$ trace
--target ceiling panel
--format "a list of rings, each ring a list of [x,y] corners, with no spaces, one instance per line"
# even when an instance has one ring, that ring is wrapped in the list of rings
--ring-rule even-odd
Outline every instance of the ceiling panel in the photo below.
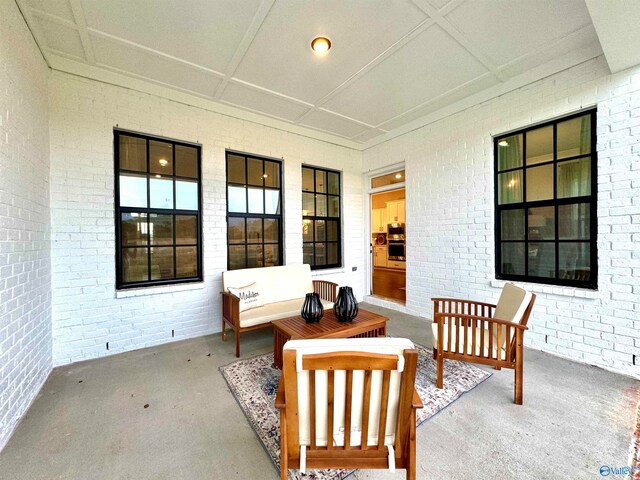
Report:
[[[367,127],[335,115],[319,110],[311,113],[303,119],[300,123],[304,125],[316,128],[343,136],[349,138],[357,136],[367,129]]]
[[[487,72],[486,68],[438,26],[433,26],[421,34],[327,102],[326,107],[344,115],[370,124],[377,125],[467,82]]]
[[[221,72],[226,69],[260,4],[260,0],[192,0],[188,2],[148,0],[82,0],[88,26],[199,65]]]
[[[584,0],[523,0],[513,1],[503,0],[476,0],[463,3],[445,17],[453,24],[485,54],[492,58],[499,66],[511,61],[522,55],[535,52],[538,47],[552,43],[591,22]]]
[[[275,3],[237,70],[235,76],[240,79],[309,102],[316,101],[328,93],[390,46],[426,18],[425,14],[408,1],[369,0],[365,1],[326,0],[321,2],[314,1],[282,0]],[[310,41],[318,35],[329,36],[333,47],[326,56],[316,56],[310,49]]]
[[[228,103],[255,111],[261,112],[287,120],[293,121],[307,111],[310,107],[302,105],[241,85],[230,83],[226,87],[222,96],[221,100]]]
[[[167,84],[205,96],[212,97],[220,83],[221,79],[201,70],[175,62],[154,54],[97,36],[92,36],[92,42],[97,63],[105,65],[126,72],[132,73],[158,83]]]
[[[85,56],[80,37],[77,30],[60,24],[56,22],[52,22],[44,18],[38,18],[47,43],[49,47],[65,54],[84,60]]]
[[[74,17],[70,5],[69,0],[27,0],[28,5],[38,10],[64,19],[69,21],[74,22]]]

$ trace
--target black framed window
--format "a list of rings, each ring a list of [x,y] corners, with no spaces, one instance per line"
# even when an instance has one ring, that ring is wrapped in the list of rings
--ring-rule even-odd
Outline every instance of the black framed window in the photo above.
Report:
[[[279,161],[236,152],[227,151],[226,156],[227,180],[227,224],[228,270],[283,265],[282,235],[282,163]]]
[[[340,196],[341,188],[341,179],[340,172],[303,165],[302,169],[303,251],[303,262],[310,265],[313,270],[341,267],[341,200]]]
[[[597,288],[597,217],[596,213],[597,185],[596,110],[590,110],[494,138],[495,184],[496,278],[590,288]]]
[[[153,285],[189,282],[202,280],[201,221],[201,146],[157,137],[124,131],[114,130],[115,174],[116,271],[116,285],[117,289]]]

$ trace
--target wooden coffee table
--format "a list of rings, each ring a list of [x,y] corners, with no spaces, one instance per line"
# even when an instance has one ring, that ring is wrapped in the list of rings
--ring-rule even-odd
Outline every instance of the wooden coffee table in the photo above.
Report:
[[[356,318],[351,322],[342,323],[338,321],[332,310],[326,311],[319,323],[308,324],[301,316],[294,316],[272,322],[274,329],[274,367],[282,369],[282,349],[287,340],[296,339],[339,338],[361,338],[382,337],[386,336],[386,323],[388,318],[375,313],[360,309]]]

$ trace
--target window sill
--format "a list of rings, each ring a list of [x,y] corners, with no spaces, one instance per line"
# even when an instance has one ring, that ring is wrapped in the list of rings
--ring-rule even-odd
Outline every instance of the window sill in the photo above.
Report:
[[[331,269],[319,270],[312,270],[311,275],[312,273],[312,277],[330,275],[337,274],[341,274],[345,273],[345,268],[329,268]]]
[[[195,282],[197,283],[192,283],[172,285],[149,287],[143,287],[124,290],[117,290],[115,294],[115,298],[125,298],[142,296],[171,293],[194,290],[204,289],[204,282]]]
[[[502,288],[507,283],[513,283],[535,293],[541,293],[562,296],[583,298],[590,299],[595,299],[599,298],[599,292],[596,290],[582,288],[548,285],[524,282],[511,281],[492,279],[489,284],[495,288]]]

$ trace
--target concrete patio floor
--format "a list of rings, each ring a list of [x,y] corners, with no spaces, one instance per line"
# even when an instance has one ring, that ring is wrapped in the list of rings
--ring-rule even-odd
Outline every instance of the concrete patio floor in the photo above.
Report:
[[[215,335],[122,354],[55,369],[0,456],[0,477],[4,479],[277,479],[278,474],[217,369],[235,360],[233,335],[224,343]],[[640,381],[531,350],[525,350],[524,406],[513,405],[513,371],[493,371],[493,376],[418,428],[418,479],[492,479],[597,478],[600,465],[627,466],[636,404],[640,398]],[[361,307],[389,315],[389,334],[407,337],[426,346],[431,346],[430,324],[422,319],[367,305]],[[265,330],[243,335],[242,348],[244,359],[272,350],[272,331]],[[360,471],[350,478],[404,479],[404,472]]]

